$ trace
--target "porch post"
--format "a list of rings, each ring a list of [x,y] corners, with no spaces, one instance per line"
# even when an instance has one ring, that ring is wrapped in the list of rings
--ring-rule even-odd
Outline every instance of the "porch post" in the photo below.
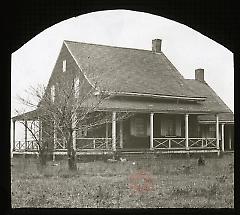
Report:
[[[115,153],[116,150],[116,113],[114,110],[112,113],[112,148]]]
[[[13,144],[11,151],[11,158],[13,158],[13,151],[15,151],[15,120],[13,120],[13,142],[12,140]]]
[[[53,127],[54,131],[53,130],[54,134],[53,145],[53,157],[52,158],[54,162],[55,160],[55,153],[56,147],[57,137],[56,126],[56,122],[54,119],[54,129]]]
[[[27,151],[27,122],[25,119],[24,123],[25,131],[25,151]]]
[[[120,132],[119,130],[120,134],[120,147],[122,150],[123,146],[123,122],[121,119],[120,124]]]
[[[219,117],[217,113],[216,115],[216,144],[218,151],[219,149]]]
[[[153,145],[153,138],[154,124],[154,113],[150,113],[150,150],[153,150],[154,146]]]
[[[39,133],[39,143],[41,143],[42,137],[42,124],[40,120],[41,119],[38,119],[38,123],[39,129],[38,127],[39,131],[38,130]]]
[[[108,148],[108,129],[109,131],[108,126],[108,122],[106,122],[106,141],[105,139],[106,146],[107,150]]]
[[[225,147],[224,143],[225,145],[224,140],[224,123],[222,123],[221,126],[221,133],[222,145],[222,149],[223,153],[225,151]]]
[[[185,133],[186,145],[186,149],[189,150],[189,129],[188,131],[189,127],[188,129],[189,125],[188,127],[189,114],[185,114]]]

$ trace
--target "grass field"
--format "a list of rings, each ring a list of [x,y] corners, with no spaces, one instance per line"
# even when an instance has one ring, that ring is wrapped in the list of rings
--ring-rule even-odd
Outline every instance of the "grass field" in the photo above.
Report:
[[[12,171],[12,207],[57,207],[64,208],[69,207],[73,208],[84,207],[96,208],[100,207],[107,208],[176,208],[234,208],[234,162],[233,154],[227,154],[220,158],[206,158],[206,166],[197,166],[197,158],[179,158],[169,159],[165,158],[136,160],[134,165],[132,161],[109,163],[110,162],[99,161],[84,163],[78,163],[78,171],[74,173],[68,171],[66,161],[48,162],[48,166],[43,169],[39,167],[37,160],[33,159],[13,158],[11,167]]]

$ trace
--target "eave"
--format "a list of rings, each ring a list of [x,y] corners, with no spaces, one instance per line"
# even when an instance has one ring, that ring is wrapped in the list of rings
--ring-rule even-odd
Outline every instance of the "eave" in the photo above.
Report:
[[[191,97],[177,96],[169,95],[153,94],[142,93],[132,92],[113,92],[103,91],[103,93],[107,93],[114,96],[131,96],[144,97],[153,98],[170,99],[176,99],[188,101],[205,101],[206,97]]]
[[[213,120],[206,120],[202,121],[204,120],[200,121],[202,120],[198,121],[200,124],[214,124],[217,122]],[[219,120],[219,123],[224,124],[234,124],[234,121],[230,120]]]

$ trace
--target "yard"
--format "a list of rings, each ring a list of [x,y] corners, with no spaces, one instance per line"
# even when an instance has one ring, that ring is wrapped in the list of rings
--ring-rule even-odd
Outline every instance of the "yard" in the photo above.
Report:
[[[81,208],[79,207],[96,208],[100,207],[109,208],[171,208],[175,207],[180,208],[234,208],[234,159],[233,154],[226,154],[220,158],[205,158],[205,166],[198,166],[197,158],[161,158],[137,159],[123,162],[119,161],[113,163],[104,161],[84,162],[78,163],[78,171],[75,173],[68,172],[66,160],[62,160],[54,162],[48,162],[47,167],[43,169],[39,167],[37,160],[33,158],[13,158],[11,167],[12,171],[12,207],[16,208],[23,207],[40,207]]]

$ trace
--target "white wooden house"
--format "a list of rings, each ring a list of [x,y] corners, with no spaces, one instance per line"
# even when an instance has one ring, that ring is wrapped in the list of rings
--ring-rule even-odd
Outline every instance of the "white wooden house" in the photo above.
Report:
[[[152,43],[152,50],[143,50],[108,46],[69,41],[64,41],[47,87],[53,96],[57,96],[57,76],[66,80],[74,78],[81,83],[85,79],[86,89],[93,88],[97,81],[100,85],[98,89],[113,95],[101,103],[97,110],[112,113],[112,122],[91,131],[86,130],[80,135],[74,137],[77,153],[108,154],[117,151],[124,153],[130,152],[149,153],[183,153],[214,152],[219,153],[228,150],[234,150],[234,122],[233,113],[206,82],[204,78],[204,69],[195,69],[195,79],[185,79],[164,54],[161,50],[161,39],[154,39]],[[32,111],[12,118],[13,124],[13,153],[30,153],[35,151],[34,142],[29,141],[26,135],[23,142],[15,140],[15,122],[21,120],[38,120],[39,110]],[[55,154],[66,153],[66,148],[58,143],[54,133],[52,143]],[[117,121],[116,114],[120,112],[129,112],[134,114],[125,120]],[[84,90],[79,93],[77,87],[75,97],[84,94]]]

